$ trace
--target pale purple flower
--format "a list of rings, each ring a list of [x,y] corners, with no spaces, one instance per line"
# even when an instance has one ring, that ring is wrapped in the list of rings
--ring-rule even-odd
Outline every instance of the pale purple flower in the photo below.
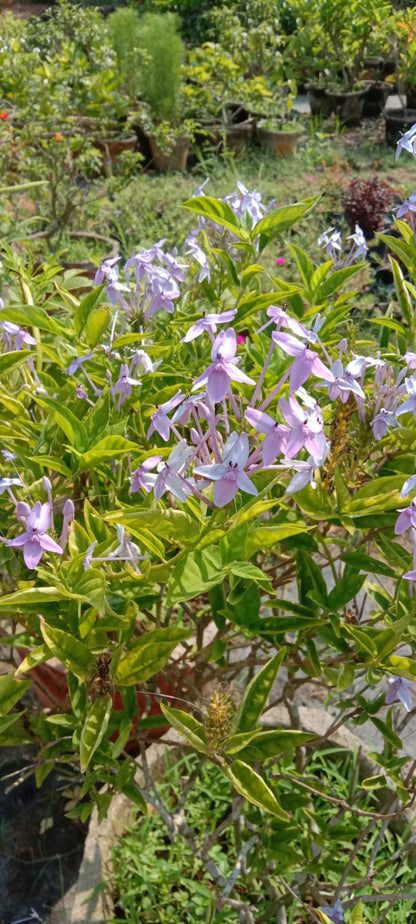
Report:
[[[407,392],[409,396],[400,406],[396,411],[396,415],[400,416],[408,412],[412,412],[416,420],[416,381],[411,377],[407,377],[405,380]]]
[[[161,462],[162,457],[159,454],[145,459],[136,470],[132,473],[130,493],[134,493],[138,491],[142,490],[148,493],[153,489],[157,479],[157,475],[151,471]]]
[[[162,248],[167,239],[163,239],[151,246],[151,248],[140,253],[136,253],[126,261],[124,269],[125,277],[128,281],[132,268],[138,284],[146,276],[156,260],[163,261],[164,255]]]
[[[385,699],[386,704],[390,705],[397,700],[400,701],[408,712],[412,711],[412,702],[411,693],[413,690],[413,684],[405,678],[397,676],[389,677],[389,687]]]
[[[286,494],[293,494],[310,484],[313,489],[316,489],[315,472],[318,467],[316,460],[310,455],[306,461],[300,460],[291,460],[290,467],[295,470],[296,474],[292,478],[286,490]]]
[[[0,494],[1,496],[7,489],[8,493],[10,489],[15,486],[22,487],[23,483],[20,477],[2,477],[0,481]]]
[[[145,350],[141,349],[136,349],[131,359],[130,366],[131,373],[138,369],[140,369],[143,374],[153,372],[155,367],[151,359]]]
[[[106,282],[111,281],[109,282],[117,281],[119,273],[119,268],[118,263],[120,259],[120,255],[104,260],[100,265],[96,272],[94,279],[94,284],[98,286]]]
[[[360,226],[356,223],[354,233],[348,236],[346,240],[352,240],[355,246],[350,257],[353,256],[354,259],[357,259],[361,256],[366,257],[368,250],[368,246],[363,232]]]
[[[16,538],[9,540],[4,540],[6,547],[23,548],[23,555],[26,566],[30,569],[36,568],[42,556],[44,551],[52,552],[62,555],[63,549],[51,537],[47,535],[47,531],[50,527],[51,513],[50,504],[37,501],[32,509],[28,508],[29,513],[23,512],[22,507],[18,518],[22,521],[24,518],[26,528],[25,532]]]
[[[282,413],[290,429],[286,437],[285,448],[286,458],[293,459],[303,447],[316,459],[322,457],[325,451],[326,441],[323,431],[323,416],[315,401],[312,407],[302,408],[294,395],[290,395],[289,400],[281,399],[279,405]]]
[[[414,191],[401,205],[392,210],[397,212],[396,217],[400,219],[405,216],[408,212],[416,212],[416,191]]]
[[[334,377],[334,381],[327,384],[328,392],[328,396],[333,400],[338,398],[345,404],[348,400],[351,392],[365,400],[365,394],[362,388],[355,380],[354,376],[348,370],[348,365],[344,372],[342,363],[340,359],[333,361],[330,369]],[[325,383],[318,383],[324,386]]]
[[[397,143],[395,159],[397,161],[403,149],[408,150],[415,158],[416,154],[416,124],[414,124],[408,131],[403,134]]]
[[[202,417],[209,420],[210,416],[209,410],[203,402],[206,396],[205,392],[201,392],[196,395],[185,398],[182,402],[176,409],[172,417],[171,422],[173,424],[179,422],[182,427],[189,422],[193,410],[197,407],[199,408],[199,412]]]
[[[290,431],[288,427],[278,423],[269,415],[259,410],[250,407],[245,410],[245,417],[251,425],[259,433],[265,434],[265,438],[261,445],[263,464],[266,466],[270,465],[278,455],[285,452],[287,435]]]
[[[394,413],[382,407],[379,412],[374,417],[370,424],[373,430],[374,439],[378,440],[383,439],[387,432],[389,427],[394,426],[398,426],[398,422]]]
[[[338,898],[332,907],[322,907],[321,909],[324,914],[335,924],[343,924],[344,920],[344,911],[341,902]]]
[[[219,333],[214,342],[211,352],[212,363],[195,382],[191,390],[196,390],[199,386],[207,384],[207,393],[213,402],[220,402],[227,393],[232,380],[248,384],[255,385],[254,380],[238,369],[236,363],[240,361],[236,356],[237,340],[234,328],[229,328]]]
[[[262,332],[273,321],[279,327],[285,327],[291,330],[296,336],[308,338],[310,332],[296,319],[291,317],[284,308],[277,306],[270,306],[266,312],[268,316],[271,320],[265,323],[258,331],[258,333]]]
[[[64,370],[65,373],[72,376],[78,369],[83,368],[84,363],[91,359],[94,355],[92,351],[83,356],[75,357],[71,362]]]
[[[202,282],[206,279],[210,282],[211,274],[211,270],[207,255],[205,253],[196,239],[196,235],[200,232],[198,230],[194,230],[188,237],[185,242],[186,247],[184,252],[188,255],[191,255],[193,259],[199,264],[200,268],[198,275],[198,282]]]
[[[406,509],[396,511],[400,514],[395,525],[395,535],[400,535],[401,534],[411,527],[416,528],[416,499],[414,499]]]
[[[64,548],[68,539],[70,531],[70,527],[73,520],[75,516],[75,508],[72,499],[68,498],[64,503],[63,512],[63,521],[62,530],[60,538],[59,543],[62,549]]]
[[[36,339],[17,324],[7,321],[0,322],[4,336],[4,340],[8,349],[20,350],[23,345],[30,346],[36,345]]]
[[[335,230],[333,226],[332,226],[322,233],[318,239],[318,246],[324,247],[330,259],[337,259],[342,251],[342,240],[341,233]]]
[[[290,370],[290,387],[292,392],[296,392],[303,383],[308,379],[311,374],[318,378],[322,378],[330,382],[334,382],[334,375],[322,362],[317,354],[311,350],[308,344],[304,344],[299,340],[290,334],[281,332],[273,332],[272,337],[273,341],[287,353],[295,358]]]
[[[148,302],[144,312],[144,320],[151,319],[158,310],[162,309],[169,313],[174,313],[174,300],[180,296],[180,289],[174,277],[163,267],[153,266],[151,274],[149,284],[146,289],[146,295]]]
[[[222,462],[209,465],[203,465],[195,468],[194,473],[215,482],[213,495],[214,503],[219,507],[224,506],[234,498],[238,490],[254,495],[258,493],[257,489],[244,470],[248,460],[249,452],[249,443],[247,435],[244,433],[239,436],[236,432],[232,432],[225,445]]]
[[[231,203],[232,208],[238,217],[242,217],[246,215],[250,216],[252,228],[262,218],[266,210],[262,201],[262,196],[257,190],[249,191],[240,180],[236,184],[242,198],[236,198]]]
[[[411,351],[407,351],[401,358],[405,362],[407,367],[413,370],[416,369],[416,353]],[[416,193],[415,191],[415,195],[416,197]]]
[[[160,462],[158,466],[158,473],[154,487],[154,495],[156,500],[160,499],[166,491],[170,491],[179,501],[186,502],[188,496],[192,493],[192,489],[183,476],[182,472],[185,467],[189,457],[194,452],[193,447],[187,447],[186,440],[181,440],[174,448],[170,454],[166,463]]]
[[[404,483],[400,493],[402,498],[406,496],[416,487],[416,474],[407,479]]]
[[[113,398],[118,393],[119,397],[117,405],[117,411],[121,408],[127,398],[131,395],[133,386],[142,384],[141,381],[134,378],[130,375],[130,371],[127,364],[123,363],[120,368],[119,378],[112,389]]]
[[[147,440],[151,436],[153,432],[157,431],[164,441],[167,442],[169,438],[170,430],[172,425],[170,420],[167,415],[183,401],[184,396],[180,389],[172,398],[158,407],[151,417],[151,423],[147,435]]]
[[[214,334],[216,333],[218,325],[232,322],[237,314],[237,309],[231,309],[219,314],[211,313],[207,313],[190,327],[185,335],[180,342],[189,342],[201,335],[204,331],[208,331]]]

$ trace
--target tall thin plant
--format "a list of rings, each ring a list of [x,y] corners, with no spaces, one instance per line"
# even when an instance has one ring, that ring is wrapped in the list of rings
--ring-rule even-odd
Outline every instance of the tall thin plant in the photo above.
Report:
[[[166,120],[172,123],[177,122],[180,117],[183,76],[182,71],[185,49],[178,31],[178,21],[176,16],[172,14],[161,14],[145,13],[140,20],[140,46],[144,54],[144,58],[141,70],[141,93],[145,101],[151,109],[153,117],[158,121]]]

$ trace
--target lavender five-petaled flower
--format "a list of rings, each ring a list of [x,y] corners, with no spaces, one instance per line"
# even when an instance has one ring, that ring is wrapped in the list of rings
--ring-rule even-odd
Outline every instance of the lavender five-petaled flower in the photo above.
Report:
[[[343,404],[348,401],[351,392],[365,400],[365,394],[362,388],[356,381],[352,373],[348,371],[348,365],[344,372],[341,360],[337,359],[332,364],[330,368],[334,376],[334,381],[327,384],[328,394],[332,401],[339,398]],[[320,383],[323,385],[326,383]]]
[[[295,358],[290,370],[290,387],[292,392],[296,392],[303,383],[308,379],[311,374],[318,378],[322,378],[330,382],[334,382],[334,375],[322,362],[317,354],[311,350],[308,344],[304,344],[295,337],[290,334],[281,332],[273,332],[272,337],[273,341],[287,353]]]
[[[225,445],[222,462],[210,465],[197,466],[193,472],[215,482],[213,496],[216,506],[221,507],[230,502],[235,496],[238,490],[254,495],[258,494],[257,489],[244,470],[249,454],[249,444],[247,435],[244,433],[239,436],[236,432],[232,432]]]
[[[129,494],[142,490],[148,493],[153,489],[157,479],[157,475],[151,471],[161,462],[162,457],[159,455],[146,458],[137,469],[131,474],[131,486]]]
[[[35,568],[38,564],[44,551],[49,551],[58,554],[62,554],[63,550],[56,541],[46,534],[50,527],[51,513],[50,504],[37,501],[31,510],[27,505],[19,504],[16,513],[19,519],[26,527],[25,532],[16,538],[9,540],[4,540],[6,547],[23,548],[23,555],[26,566],[31,569]]]
[[[398,422],[394,413],[385,408],[381,408],[378,414],[373,419],[370,424],[373,430],[374,439],[378,440],[382,439],[386,434],[389,426],[398,426]]]
[[[290,432],[289,428],[277,422],[269,415],[259,410],[250,407],[245,410],[245,417],[254,429],[259,433],[265,434],[265,438],[261,445],[263,464],[266,466],[270,465],[278,455],[285,452],[286,440],[286,436]]]
[[[353,258],[356,259],[361,256],[366,257],[368,250],[368,245],[367,245],[364,233],[360,226],[356,223],[354,233],[348,236],[347,239],[352,241],[355,246],[353,249]]]
[[[401,404],[396,413],[397,417],[409,412],[412,412],[416,420],[416,380],[412,377],[407,377],[405,380],[407,393],[409,397]]]
[[[401,497],[406,497],[416,486],[416,475],[412,475],[410,478],[405,481],[402,488],[400,493]]]
[[[395,158],[397,162],[402,150],[405,149],[411,153],[415,158],[416,152],[416,124],[414,124],[408,131],[403,134],[397,143]]]
[[[214,342],[211,352],[212,362],[202,375],[198,377],[193,386],[192,391],[196,390],[199,386],[207,384],[207,393],[213,402],[220,402],[227,393],[232,380],[248,384],[255,385],[254,380],[238,369],[236,364],[240,360],[236,358],[237,344],[237,338],[233,328],[229,328],[219,333]]]
[[[416,528],[416,499],[414,499],[406,509],[398,510],[399,516],[395,525],[395,535],[400,535],[401,534],[411,527]]]
[[[413,684],[405,678],[397,676],[389,677],[389,687],[385,699],[386,704],[391,704],[398,699],[409,713],[412,709],[412,705],[411,692],[413,688]]]
[[[168,489],[178,500],[185,502],[192,490],[182,473],[189,457],[193,453],[193,448],[187,446],[186,440],[181,440],[174,448],[170,454],[166,463],[160,462],[158,466],[158,473],[154,487],[154,495],[156,500],[159,500]]]
[[[318,246],[323,246],[331,260],[332,259],[336,259],[342,252],[342,240],[341,233],[335,230],[333,226],[330,226],[318,239]]]
[[[156,430],[165,442],[168,441],[171,426],[171,422],[167,415],[183,401],[184,395],[180,389],[172,398],[158,407],[151,417],[151,423],[147,435],[148,440],[152,433]]]
[[[205,331],[209,331],[215,334],[217,330],[217,325],[225,323],[229,323],[233,321],[237,313],[237,309],[231,309],[219,314],[207,313],[190,327],[185,335],[180,342],[189,342],[193,340]]]
[[[315,401],[311,402],[311,406],[304,408],[300,405],[294,395],[290,395],[289,400],[281,399],[279,405],[286,422],[290,428],[286,438],[285,451],[287,459],[293,459],[303,447],[316,459],[321,458],[325,452],[326,440],[323,431],[323,418],[320,410]]]
[[[341,902],[338,898],[332,907],[322,907],[321,909],[326,916],[335,924],[343,924],[344,920],[344,911]]]
[[[396,212],[396,216],[399,220],[409,212],[416,212],[416,191],[414,191],[401,205],[392,210]]]
[[[131,394],[133,386],[142,384],[140,380],[131,377],[129,368],[127,364],[123,363],[120,368],[119,378],[112,389],[113,397],[118,393],[119,397],[117,405],[117,411],[121,408],[125,401]]]

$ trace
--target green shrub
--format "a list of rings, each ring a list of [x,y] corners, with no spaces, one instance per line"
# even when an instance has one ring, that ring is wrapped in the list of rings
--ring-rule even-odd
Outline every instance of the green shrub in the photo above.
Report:
[[[108,25],[111,44],[115,52],[117,68],[121,91],[128,95],[130,99],[135,99],[139,91],[140,77],[140,67],[141,53],[139,48],[141,27],[139,18],[133,8],[119,8],[108,17]]]
[[[182,65],[184,57],[184,46],[178,30],[178,20],[174,14],[159,14],[145,13],[141,19],[140,24],[140,46],[145,55],[141,71],[141,93],[146,103],[150,106],[152,114],[157,121],[167,120],[171,122],[177,121],[180,115],[182,82]]]

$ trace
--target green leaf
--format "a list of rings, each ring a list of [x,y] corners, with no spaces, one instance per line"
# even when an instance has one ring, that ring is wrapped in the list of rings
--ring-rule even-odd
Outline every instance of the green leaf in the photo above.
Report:
[[[78,462],[78,471],[80,472],[89,469],[93,469],[98,466],[100,462],[111,462],[111,459],[121,457],[130,452],[137,452],[137,444],[121,436],[109,436],[102,439],[86,452],[81,455]]]
[[[362,570],[368,573],[380,574],[391,577],[397,577],[397,571],[383,561],[372,557],[359,550],[346,553],[340,557],[347,567],[348,572]]]
[[[193,717],[181,710],[171,708],[167,706],[162,701],[161,708],[163,714],[171,726],[177,730],[193,747],[204,754],[208,754],[208,746],[205,734],[204,726]]]
[[[312,197],[288,206],[279,207],[274,209],[257,222],[251,233],[253,239],[260,234],[259,249],[260,253],[271,239],[288,230],[304,215],[315,205],[320,197]]]
[[[86,450],[88,443],[88,437],[83,425],[76,415],[59,401],[33,394],[31,398],[48,411],[51,417],[64,433],[72,447],[81,453]]]
[[[410,680],[416,680],[416,661],[410,659],[406,657],[397,655],[392,655],[389,659],[389,663],[394,671],[395,674],[402,676]]]
[[[23,694],[31,684],[31,680],[16,680],[12,673],[7,673],[0,676],[0,715],[6,716],[13,707],[20,699]]]
[[[74,593],[81,599],[89,603],[98,610],[104,610],[105,604],[105,595],[106,581],[105,576],[99,569],[92,568],[85,572],[77,582],[73,589]]]
[[[342,608],[354,598],[361,588],[367,575],[348,574],[338,581],[335,586],[330,592],[327,599],[327,608],[336,611]]]
[[[250,766],[239,760],[235,760],[232,764],[225,769],[225,773],[231,781],[235,789],[249,802],[265,810],[273,815],[283,822],[290,822],[290,817],[280,806],[271,790],[264,781]]]
[[[41,629],[42,635],[46,644],[53,655],[59,659],[65,667],[81,679],[85,680],[90,679],[93,670],[95,666],[95,658],[87,646],[76,638],[63,630],[51,627],[45,623],[41,623]]]
[[[2,320],[13,322],[24,328],[31,326],[41,330],[46,330],[57,335],[62,336],[63,328],[45,311],[41,308],[24,304],[26,305],[19,305],[7,306],[2,309]],[[29,352],[25,351],[27,358]]]
[[[191,632],[184,629],[173,627],[168,627],[147,632],[131,645],[128,655],[120,660],[116,673],[116,678],[120,685],[125,686],[144,682],[153,676],[165,666],[172,652],[179,642],[190,637]]]
[[[134,527],[138,529],[144,528],[163,538],[189,542],[195,542],[199,536],[200,528],[196,522],[186,512],[172,509],[162,510],[144,510],[140,508],[123,508],[107,514],[104,518],[107,522],[119,523],[127,528]]]
[[[272,593],[272,587],[270,579],[261,569],[249,562],[241,561],[243,562],[234,562],[226,567],[227,572],[239,577],[252,581],[260,587]]]
[[[213,222],[221,227],[227,228],[241,240],[248,240],[248,234],[242,227],[233,210],[229,204],[223,201],[204,195],[189,199],[183,205],[183,207]]]
[[[258,526],[250,530],[247,538],[246,547],[246,554],[249,559],[256,551],[260,550],[271,549],[279,543],[286,539],[304,532],[308,532],[308,528],[303,524],[293,524],[285,523],[273,526]]]
[[[282,647],[277,653],[252,679],[246,689],[236,717],[235,726],[235,732],[245,732],[251,730],[256,724],[266,704],[268,698],[286,654],[286,648]]]
[[[409,326],[413,326],[413,314],[412,305],[408,290],[406,288],[403,276],[400,266],[394,258],[390,257],[390,262],[392,269],[395,288],[399,306],[405,320]]]
[[[15,612],[27,607],[31,608],[40,603],[45,603],[56,602],[70,598],[71,595],[60,588],[46,586],[28,588],[18,591],[12,594],[0,597],[0,611],[9,612]]]
[[[380,774],[374,776],[363,779],[361,783],[362,787],[367,790],[374,790],[382,788],[386,785],[387,782],[385,774]]]
[[[270,758],[275,758],[284,753],[293,751],[296,748],[316,738],[316,734],[296,730],[274,729],[260,731],[256,736],[254,740],[248,745],[240,756],[246,761],[252,763],[266,760]]]
[[[346,267],[340,269],[333,272],[329,278],[322,282],[317,291],[317,294],[320,301],[325,300],[334,294],[340,289],[355,275],[360,272],[365,268],[365,264],[355,264],[354,266]]]
[[[133,783],[127,783],[122,787],[122,791],[129,800],[134,805],[145,814],[147,814],[147,806],[145,801],[143,797],[137,788]]]
[[[218,549],[214,546],[209,546],[201,551],[194,551],[183,557],[174,567],[171,575],[167,597],[167,607],[172,606],[178,603],[192,598],[202,593],[206,593],[222,581],[227,572],[222,566],[222,562]]]
[[[101,340],[102,336],[108,325],[110,317],[110,311],[106,306],[102,306],[91,312],[85,326],[85,334],[88,344],[91,348],[95,347],[97,343]]]
[[[399,333],[403,336],[406,336],[406,330],[400,322],[393,318],[385,317],[381,318],[371,318],[370,323],[381,326]]]
[[[359,899],[357,904],[352,911],[350,918],[350,924],[364,924],[364,922],[361,899]]]
[[[28,360],[30,354],[28,350],[22,350],[20,351],[12,351],[4,353],[0,355],[0,377],[2,377]]]
[[[99,746],[106,732],[112,709],[112,696],[100,696],[90,707],[88,712],[81,732],[80,743],[80,766],[81,772],[85,772],[95,752]]]
[[[75,311],[73,319],[74,327],[77,337],[80,338],[83,332],[91,312],[94,308],[101,297],[104,287],[104,283],[88,293],[86,297],[82,299]]]

